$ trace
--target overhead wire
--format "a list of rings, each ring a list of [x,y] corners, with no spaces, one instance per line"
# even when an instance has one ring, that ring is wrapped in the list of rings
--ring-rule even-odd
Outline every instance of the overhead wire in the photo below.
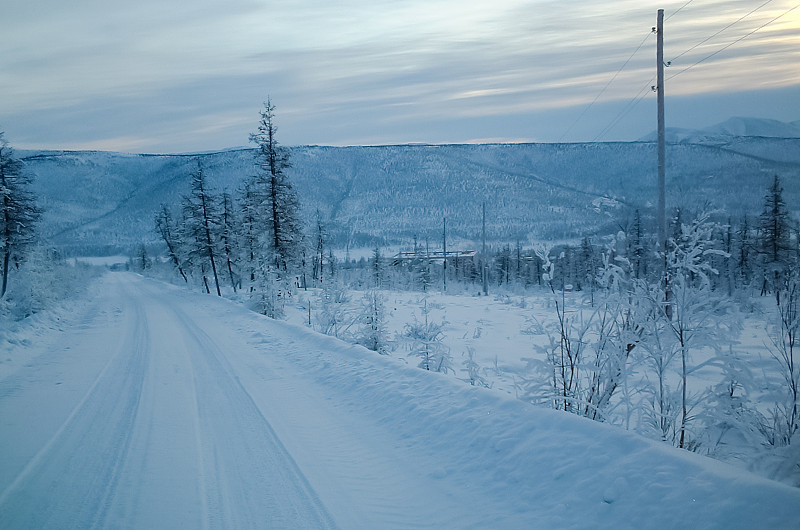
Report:
[[[625,105],[605,128],[593,138],[592,142],[596,142],[601,139],[626,117],[651,90],[651,86],[655,79],[655,76],[650,79],[647,84],[642,87],[632,99],[628,101]]]
[[[588,111],[598,100],[602,95],[625,68],[636,54],[643,46],[647,40],[652,35],[652,31],[648,33],[636,48],[617,71],[596,96],[588,106],[587,105],[578,117],[559,138],[558,142],[561,142],[564,138],[584,116]]]
[[[643,88],[638,91],[636,95],[630,100],[627,103],[605,128],[591,140],[594,142],[606,135],[610,131],[635,108],[638,103],[647,95],[647,91],[653,84],[654,76]],[[636,49],[625,62],[620,69],[594,99],[584,110],[578,118],[559,139],[559,143],[572,128],[576,125],[616,78],[653,33],[651,30],[645,37]],[[676,15],[694,1],[689,0],[680,7],[669,15],[666,20],[668,20]]]
[[[680,75],[706,61],[745,39],[788,14],[796,9],[800,8],[800,4],[798,4],[784,12],[765,23],[714,52],[708,55],[691,65],[668,77],[667,80],[670,80]]]
[[[668,16],[665,20],[665,22],[672,18],[672,17],[676,15],[687,6],[692,3],[693,0],[688,0],[688,1],[675,11]]]
[[[773,1],[774,0],[768,0],[759,6],[752,10],[735,21],[729,24],[715,33],[696,44],[675,57],[669,62],[671,63],[709,41],[728,29],[754,13]]]
[[[558,141],[561,142],[580,121],[611,85],[643,46],[653,32],[649,32],[617,71],[590,103],[586,106],[578,117],[561,136]],[[766,27],[800,7],[800,3],[791,8],[732,42],[687,67],[668,77],[668,81],[695,67]],[[625,105],[612,120],[592,141],[597,141],[603,137],[625,118],[647,94],[654,77],[631,99]],[[668,65],[708,42],[772,2],[774,0],[767,0],[736,20],[676,56],[666,64]],[[689,0],[666,18],[667,21],[688,6],[694,0]]]
[[[655,76],[631,99],[625,105],[612,120],[592,141],[595,142],[602,138],[607,134],[629,114],[648,93]],[[704,62],[778,20],[798,8],[800,8],[800,3],[791,8],[746,34],[689,66],[668,77],[668,81]],[[731,27],[740,22],[773,1],[774,0],[767,0],[746,14],[680,54],[670,61],[667,65],[680,58],[719,35]],[[671,18],[690,4],[693,0],[689,0],[669,16],[666,20]]]

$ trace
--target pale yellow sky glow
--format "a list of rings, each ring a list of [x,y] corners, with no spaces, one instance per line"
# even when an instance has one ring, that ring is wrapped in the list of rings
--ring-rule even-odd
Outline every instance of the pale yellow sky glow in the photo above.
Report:
[[[95,148],[162,152],[210,149],[245,144],[262,102],[269,94],[277,105],[284,143],[344,144],[390,142],[457,142],[477,138],[534,138],[554,142],[596,97],[596,101],[566,139],[576,141],[593,139],[654,77],[655,37],[647,37],[659,6],[667,13],[665,58],[674,58],[748,13],[755,11],[711,40],[677,59],[667,71],[670,117],[677,126],[705,126],[734,115],[800,120],[797,102],[800,90],[800,3],[790,0],[754,1],[673,1],[651,6],[638,1],[472,0],[387,1],[249,0],[177,2],[173,0],[49,2],[16,2],[4,11],[4,37],[0,41],[0,128],[13,143],[29,147],[85,146]],[[633,139],[650,131],[651,96],[646,93],[629,116],[605,139]],[[685,72],[690,66],[793,8],[778,20]],[[716,94],[740,94],[728,110]],[[602,91],[629,56],[627,67]]]

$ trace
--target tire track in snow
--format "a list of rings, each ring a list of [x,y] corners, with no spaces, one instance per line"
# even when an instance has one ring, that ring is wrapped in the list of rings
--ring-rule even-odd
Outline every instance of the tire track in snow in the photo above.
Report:
[[[191,357],[186,350],[186,359],[191,371],[191,396],[193,404],[191,413],[195,448],[197,452],[198,483],[202,514],[201,521],[201,529],[206,530],[210,528],[210,515],[209,508],[206,463],[204,457],[201,428],[200,411],[200,397],[197,391],[197,376],[196,371],[191,362]]]
[[[296,527],[335,528],[335,523],[300,469],[235,373],[217,344],[184,312],[177,306],[170,307],[181,323],[181,332],[187,345],[194,343],[193,358],[194,382],[202,434],[202,460],[209,456],[214,465],[205,467],[214,476],[206,476],[206,507],[211,518],[210,525],[233,528],[256,527],[268,522],[271,527]]]
[[[112,363],[116,360],[116,356],[112,356],[107,360],[82,397],[72,409],[60,426],[41,448],[36,452],[14,479],[0,494],[0,508],[4,505],[9,495],[20,486],[40,463],[86,403],[99,383],[104,377]],[[0,398],[5,398],[20,391],[22,384],[17,373],[7,380],[3,381],[5,389],[0,392]],[[36,358],[33,362],[40,361],[41,357],[49,355],[50,351]],[[88,326],[89,319],[85,318],[80,325]],[[118,348],[117,357],[122,350]],[[97,308],[95,303],[92,309]]]
[[[119,471],[119,487],[109,504],[102,526],[110,528],[126,527],[141,528],[206,528],[209,518],[204,501],[204,467],[199,450],[195,391],[193,385],[191,361],[186,347],[176,331],[180,326],[169,306],[161,301],[159,292],[148,288],[147,284],[133,275],[119,275],[119,280],[125,297],[142,308],[147,320],[147,342],[150,358],[145,375],[139,414],[134,424],[129,453]]]
[[[4,514],[3,525],[9,528],[28,527],[92,527],[101,526],[118,483],[118,472],[125,459],[130,445],[132,426],[137,416],[145,370],[148,360],[146,320],[140,306],[136,307],[128,321],[128,333],[81,400],[56,432],[28,463],[22,471],[0,496],[0,511]]]
[[[92,525],[93,528],[103,527],[111,504],[114,498],[121,474],[120,471],[127,457],[134,431],[133,427],[137,418],[148,361],[149,353],[147,318],[141,305],[136,303],[135,314],[135,330],[133,334],[132,355],[125,372],[133,377],[133,386],[126,396],[126,402],[123,415],[120,419],[121,430],[117,435],[121,440],[121,444],[117,445],[115,458],[111,467],[106,469],[106,483],[102,500],[94,521]]]

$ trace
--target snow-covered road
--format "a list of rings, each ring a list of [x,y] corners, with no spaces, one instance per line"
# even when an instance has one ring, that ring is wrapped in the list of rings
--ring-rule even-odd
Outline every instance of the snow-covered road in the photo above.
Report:
[[[790,527],[800,519],[800,492],[603,425],[531,407],[497,393],[468,386],[311,332],[260,317],[224,300],[188,292],[125,272],[104,276],[95,295],[77,304],[64,329],[36,331],[3,358],[13,369],[0,380],[0,528],[389,528],[670,527]]]
[[[108,285],[114,308],[102,308],[100,319],[89,320],[59,340],[57,355],[45,356],[2,388],[2,418],[13,418],[14,436],[8,430],[3,437],[4,468],[1,501],[4,528],[40,527],[255,528],[269,521],[277,526],[327,527],[336,525],[211,336],[199,328],[198,315],[169,297],[162,297],[152,285],[128,275],[116,275]],[[37,422],[45,418],[54,432]],[[55,384],[61,391],[47,389]],[[82,362],[88,354],[90,365]]]

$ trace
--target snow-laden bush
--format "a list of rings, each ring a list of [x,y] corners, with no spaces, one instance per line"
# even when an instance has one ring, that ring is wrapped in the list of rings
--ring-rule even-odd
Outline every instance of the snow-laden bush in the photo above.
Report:
[[[405,340],[412,355],[420,357],[419,367],[427,370],[445,373],[451,372],[455,373],[449,348],[443,343],[444,335],[443,330],[445,321],[435,322],[428,317],[431,309],[425,297],[421,308],[422,320],[413,315],[413,321],[406,324],[402,336]]]
[[[362,300],[360,320],[361,324],[358,342],[369,349],[382,354],[388,353],[389,349],[387,334],[385,302],[384,297],[376,290],[370,290],[365,293]]]
[[[329,282],[320,293],[319,306],[313,317],[314,329],[325,334],[344,339],[357,319],[353,309],[349,306],[350,296],[348,289],[339,283]]]
[[[91,280],[100,274],[99,269],[78,262],[69,263],[53,250],[42,247],[36,247],[30,252],[23,266],[13,269],[14,282],[9,282],[9,289],[0,301],[0,321],[18,321],[45,310],[85,289]]]

